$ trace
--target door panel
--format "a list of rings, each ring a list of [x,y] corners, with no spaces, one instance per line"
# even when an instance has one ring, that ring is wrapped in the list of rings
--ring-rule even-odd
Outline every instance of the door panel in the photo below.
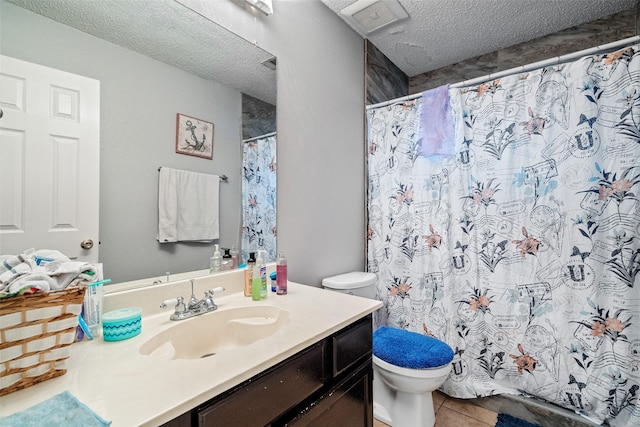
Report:
[[[99,189],[99,146],[100,114],[99,81],[8,57],[0,56],[0,107],[3,113],[0,123],[0,154],[8,160],[0,171],[0,254],[19,254],[30,248],[43,249],[57,249],[71,258],[87,261],[98,261]],[[81,249],[80,242],[91,239],[96,243],[91,249]]]

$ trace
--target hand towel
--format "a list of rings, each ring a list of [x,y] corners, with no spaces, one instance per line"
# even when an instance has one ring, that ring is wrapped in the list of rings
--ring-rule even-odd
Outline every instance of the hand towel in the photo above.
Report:
[[[163,243],[182,241],[211,241],[219,238],[219,176],[199,173],[162,167],[160,171],[158,207],[159,213],[158,222],[158,242]]]
[[[16,427],[39,427],[45,425],[49,427],[101,427],[110,426],[111,422],[105,420],[96,414],[68,391],[66,391],[51,398],[33,406],[23,411],[4,417],[0,417],[0,425]]]
[[[422,97],[420,137],[418,154],[422,156],[428,156],[441,155],[448,156],[454,154],[454,126],[449,102],[448,85],[444,85],[434,89],[423,92]]]

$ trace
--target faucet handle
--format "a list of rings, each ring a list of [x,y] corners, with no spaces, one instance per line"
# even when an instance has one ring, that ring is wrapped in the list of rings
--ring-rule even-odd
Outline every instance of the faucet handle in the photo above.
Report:
[[[171,305],[175,304],[176,310],[177,312],[181,305],[184,305],[184,301],[183,297],[177,297],[175,298],[167,299],[161,303],[160,308],[164,309]]]
[[[172,298],[166,300],[161,303],[160,308],[165,309],[169,306],[178,303],[178,299],[176,298]]]
[[[217,305],[215,303],[213,299],[213,294],[221,292],[225,290],[225,288],[221,287],[217,287],[212,289],[205,291],[205,295],[203,299],[203,301],[207,304],[208,308],[212,311],[217,309]]]
[[[218,287],[208,290],[205,291],[205,296],[210,297],[217,293],[218,293],[222,292],[226,290],[224,287]]]

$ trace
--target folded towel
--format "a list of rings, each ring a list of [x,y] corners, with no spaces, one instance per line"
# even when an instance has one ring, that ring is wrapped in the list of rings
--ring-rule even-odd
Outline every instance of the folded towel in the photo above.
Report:
[[[158,235],[158,241],[162,243],[182,241],[211,241],[219,238],[219,176],[215,175],[205,174],[162,167],[160,171],[158,207],[159,212]]]
[[[444,155],[447,156],[454,154],[454,126],[449,102],[448,85],[444,85],[434,89],[423,92],[422,96],[420,138],[418,154],[422,156]]]
[[[24,254],[17,256],[3,256],[3,271],[0,275],[0,298],[21,293],[24,289],[31,288],[46,292],[64,289],[71,285],[87,285],[97,279],[97,269],[95,265],[86,262],[70,261],[67,257],[62,255],[55,258],[48,258],[52,261],[37,263],[37,252],[29,254]]]
[[[387,362],[397,366],[414,369],[425,369],[441,367],[453,361],[454,353],[450,346],[438,339],[413,332],[390,327],[386,326],[382,326],[375,331],[373,335],[373,354],[377,357]]]
[[[4,417],[0,417],[0,425],[4,426],[19,427],[39,427],[45,425],[49,427],[100,427],[112,425],[110,421],[106,421],[95,413],[69,392],[65,391],[47,400],[33,406],[23,411]]]

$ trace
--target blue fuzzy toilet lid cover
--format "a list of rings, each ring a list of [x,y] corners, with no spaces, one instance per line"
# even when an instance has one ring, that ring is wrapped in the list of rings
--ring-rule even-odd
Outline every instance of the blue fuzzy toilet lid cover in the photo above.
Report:
[[[453,361],[454,353],[450,346],[444,342],[435,338],[408,331],[386,326],[383,326],[374,331],[373,338],[373,354],[377,357],[391,364],[401,367],[413,369],[428,369],[441,367]]]

